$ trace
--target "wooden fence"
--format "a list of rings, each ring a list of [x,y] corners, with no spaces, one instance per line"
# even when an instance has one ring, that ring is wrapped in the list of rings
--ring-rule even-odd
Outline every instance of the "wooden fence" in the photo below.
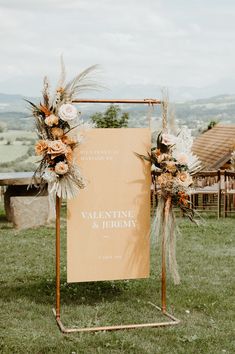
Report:
[[[215,170],[213,171],[202,171],[198,173],[194,176],[194,186],[191,192],[189,197],[193,208],[201,212],[207,212],[209,211],[217,214],[217,218],[231,216],[235,211],[235,171],[225,170]],[[152,177],[151,201],[152,209],[153,210],[157,207],[158,199],[157,201],[156,180],[157,174],[153,172]]]

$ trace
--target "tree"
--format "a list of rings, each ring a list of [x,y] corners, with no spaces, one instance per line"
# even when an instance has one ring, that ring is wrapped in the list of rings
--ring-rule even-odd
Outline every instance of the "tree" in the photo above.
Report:
[[[218,124],[218,121],[215,120],[211,120],[208,125],[207,130],[209,130],[213,128],[214,126]]]
[[[128,125],[129,114],[128,113],[124,113],[120,115],[121,110],[119,106],[111,105],[110,105],[104,113],[96,113],[91,116],[91,119],[97,128],[118,128],[127,127]]]

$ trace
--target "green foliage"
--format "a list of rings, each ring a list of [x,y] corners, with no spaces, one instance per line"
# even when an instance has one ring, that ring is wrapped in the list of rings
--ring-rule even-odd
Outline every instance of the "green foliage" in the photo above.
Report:
[[[234,352],[233,320],[234,316],[234,253],[232,248],[235,234],[233,217],[225,220],[208,219],[203,228],[178,219],[181,233],[177,243],[178,260],[182,282],[178,287],[168,282],[168,310],[182,321],[179,325],[172,327],[92,333],[61,335],[51,312],[55,302],[55,272],[54,249],[55,231],[54,226],[20,231],[15,230],[4,219],[3,211],[0,217],[0,243],[3,250],[1,254],[0,287],[0,306],[1,310],[0,329],[0,352],[4,354],[20,353],[41,354],[53,353],[60,354],[118,354],[218,354]],[[116,286],[109,282],[66,284],[66,240],[65,209],[62,214],[61,242],[61,288],[62,318],[65,325],[86,326],[124,323],[150,322],[166,320],[147,302],[160,303],[160,258],[159,247],[153,244],[152,270],[150,278],[125,282],[126,286],[120,286],[121,282],[115,282]]]
[[[104,113],[96,113],[90,117],[93,123],[94,123],[97,128],[118,128],[127,127],[128,125],[129,114],[128,113],[124,113],[120,115],[121,111],[122,110],[118,107],[120,106],[110,105]]]
[[[214,126],[218,124],[218,121],[215,120],[211,120],[208,125],[207,130],[209,130],[213,128]]]

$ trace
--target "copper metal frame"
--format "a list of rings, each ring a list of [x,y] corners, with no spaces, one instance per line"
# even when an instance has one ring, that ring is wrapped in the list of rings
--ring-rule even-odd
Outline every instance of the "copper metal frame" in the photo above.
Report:
[[[75,328],[66,328],[63,324],[61,320],[60,309],[60,222],[61,200],[59,197],[56,197],[56,308],[52,310],[56,319],[57,324],[62,333],[66,334],[78,332],[87,332],[108,331],[128,329],[142,328],[151,327],[163,327],[180,324],[180,320],[176,318],[170,314],[166,311],[166,261],[165,238],[165,233],[163,234],[162,243],[162,259],[161,282],[161,308],[150,302],[147,302],[169,319],[168,321],[164,322],[143,323],[137,324],[116,325],[112,326],[91,327]],[[73,103],[128,103],[147,104],[151,105],[163,103],[159,100],[152,99],[138,100],[103,100],[81,99],[79,100],[74,100]]]

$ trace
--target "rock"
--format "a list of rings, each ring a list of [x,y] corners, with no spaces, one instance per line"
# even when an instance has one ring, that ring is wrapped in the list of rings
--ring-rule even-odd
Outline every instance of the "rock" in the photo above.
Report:
[[[6,214],[6,217],[8,221],[12,221],[12,213],[10,201],[10,198],[14,196],[34,196],[38,195],[39,191],[39,189],[34,186],[33,186],[30,188],[28,188],[28,185],[9,185],[6,190],[4,194],[4,206]],[[44,191],[40,193],[40,197],[41,196],[47,195],[47,191]]]
[[[48,222],[49,208],[49,200],[48,196],[12,196],[10,198],[11,216],[11,220],[17,229],[25,229],[39,226],[44,225]]]

